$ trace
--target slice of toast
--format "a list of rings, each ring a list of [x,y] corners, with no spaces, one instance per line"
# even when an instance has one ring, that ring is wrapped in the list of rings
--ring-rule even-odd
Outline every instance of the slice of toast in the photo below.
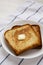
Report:
[[[36,33],[40,41],[37,43],[41,45],[38,46],[34,48],[36,49],[41,49],[42,47],[42,45],[41,34],[39,25],[31,25]],[[15,29],[21,27],[21,25],[15,25],[17,26],[13,26],[12,29]]]
[[[17,26],[15,26],[15,29],[13,29],[9,30],[4,33],[4,36],[8,43],[14,51],[16,55],[18,55],[23,52],[30,49],[34,48],[40,45],[38,42],[40,41],[39,38],[31,25],[27,24],[23,25],[22,26],[17,28]],[[21,38],[21,36],[22,36],[22,37]],[[22,40],[22,38],[23,38],[23,39]]]
[[[33,28],[37,34],[38,38],[39,38],[39,42],[37,43],[41,44],[35,48],[40,49],[42,48],[42,42],[41,37],[41,33],[39,25],[32,25]]]

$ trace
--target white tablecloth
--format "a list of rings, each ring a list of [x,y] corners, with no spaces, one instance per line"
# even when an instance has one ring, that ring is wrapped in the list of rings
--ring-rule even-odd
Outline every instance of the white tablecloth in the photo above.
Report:
[[[1,19],[0,20],[1,21],[0,24],[0,33],[1,35],[1,31],[6,27],[4,26],[8,25],[14,21],[21,20],[22,19],[23,20],[27,20],[25,19],[35,21],[43,24],[43,4],[32,1],[26,1],[23,5],[18,8],[17,11],[12,14],[8,15],[8,17]],[[43,55],[42,55],[39,57],[33,59],[29,59],[25,60],[27,59],[22,59],[16,58],[12,56],[5,51],[2,46],[1,41],[0,42],[0,65],[9,65],[7,64],[12,65],[43,65]]]

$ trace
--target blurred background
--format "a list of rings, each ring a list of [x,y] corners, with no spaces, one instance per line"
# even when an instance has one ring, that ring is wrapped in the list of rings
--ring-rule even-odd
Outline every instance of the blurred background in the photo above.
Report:
[[[0,0],[0,18],[4,18],[5,16],[10,15],[12,12],[15,12],[18,7],[23,4],[25,1],[27,1],[27,0]],[[41,2],[42,4],[43,0],[33,0],[38,2]],[[28,0],[29,1],[29,0]],[[32,1],[32,0],[31,1]]]

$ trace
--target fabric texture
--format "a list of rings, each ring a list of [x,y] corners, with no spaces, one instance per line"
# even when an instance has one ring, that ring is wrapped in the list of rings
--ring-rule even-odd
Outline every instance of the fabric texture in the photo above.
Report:
[[[14,14],[8,15],[8,17],[2,20],[1,18],[2,23],[1,21],[0,24],[0,35],[3,29],[4,30],[5,27],[11,23],[18,20],[29,20],[41,23],[42,25],[43,23],[43,4],[32,1],[27,1],[22,5],[20,6]],[[30,59],[22,59],[16,58],[12,56],[5,51],[2,46],[1,41],[0,42],[0,65],[9,65],[7,64],[12,65],[43,65],[43,55],[40,56],[36,58]]]

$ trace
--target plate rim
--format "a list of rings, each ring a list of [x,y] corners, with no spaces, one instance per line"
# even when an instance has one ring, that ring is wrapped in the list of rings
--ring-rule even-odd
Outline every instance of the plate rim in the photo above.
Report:
[[[1,41],[2,45],[6,52],[7,52],[13,56],[19,58],[24,58],[24,57],[20,56],[17,56],[13,54],[13,55],[6,50],[2,42],[2,39]],[[43,52],[34,56],[29,57],[25,57],[25,58],[25,59],[29,59],[37,57],[43,54]],[[23,21],[32,21],[30,20],[21,20],[18,22]],[[17,22],[19,21],[14,21]],[[6,25],[9,26],[11,25]],[[7,27],[4,29],[5,30]],[[37,23],[36,21],[35,23]]]

